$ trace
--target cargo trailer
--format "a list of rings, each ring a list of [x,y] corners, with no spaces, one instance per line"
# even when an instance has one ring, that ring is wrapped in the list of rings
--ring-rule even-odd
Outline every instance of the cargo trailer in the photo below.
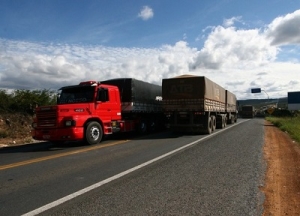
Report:
[[[212,133],[217,128],[225,128],[229,117],[230,119],[229,123],[233,123],[236,122],[237,116],[236,96],[219,85],[206,77],[202,76],[183,75],[177,77],[165,79],[162,80],[162,85],[163,107],[165,113],[168,118],[168,124],[170,129],[176,132],[203,133]]]

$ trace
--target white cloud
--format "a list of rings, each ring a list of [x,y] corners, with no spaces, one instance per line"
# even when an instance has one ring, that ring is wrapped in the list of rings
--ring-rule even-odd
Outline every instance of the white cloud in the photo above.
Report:
[[[191,68],[203,68],[218,69],[229,66],[234,65],[238,68],[251,68],[266,64],[271,61],[275,60],[276,56],[278,52],[277,48],[270,45],[269,41],[262,35],[258,29],[242,30],[238,30],[233,27],[225,28],[221,26],[216,26],[212,31],[205,42],[204,46],[199,52],[194,62],[191,66]]]
[[[267,27],[266,31],[266,35],[272,40],[272,45],[279,45],[296,44],[300,44],[300,10],[295,11],[295,12],[287,14],[288,15],[278,17],[271,22]]]
[[[236,17],[233,17],[229,19],[224,19],[223,24],[225,27],[229,27],[234,25],[235,22],[242,22],[242,17],[240,16]]]
[[[139,14],[138,13],[138,17],[142,18],[143,20],[147,20],[151,19],[154,15],[152,8],[151,8],[148,6],[144,6],[141,10]]]

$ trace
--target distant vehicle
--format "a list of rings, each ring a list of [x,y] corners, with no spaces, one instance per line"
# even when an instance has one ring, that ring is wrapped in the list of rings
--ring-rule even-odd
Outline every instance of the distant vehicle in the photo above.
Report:
[[[161,86],[156,85],[130,78],[119,78],[100,82],[92,81],[88,81],[82,82],[77,85],[62,87],[58,98],[57,105],[37,107],[35,112],[36,116],[33,123],[32,137],[37,140],[46,140],[55,143],[61,143],[67,141],[83,140],[88,144],[96,144],[100,142],[103,136],[119,132],[124,132],[135,131],[139,133],[144,133],[162,128],[165,124],[161,98],[162,92]]]
[[[243,105],[241,109],[241,110],[240,114],[242,118],[254,118],[255,114],[255,107],[251,105]]]
[[[169,126],[172,131],[177,132],[200,133],[205,133],[210,134],[217,128],[222,128],[226,127],[227,123],[235,123],[237,120],[237,101],[235,95],[204,76],[183,75],[181,76],[162,80],[163,109],[169,119]]]

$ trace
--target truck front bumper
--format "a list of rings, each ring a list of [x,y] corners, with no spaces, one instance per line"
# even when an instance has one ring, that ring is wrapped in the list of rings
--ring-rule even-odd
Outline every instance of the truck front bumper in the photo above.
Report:
[[[39,140],[54,141],[71,141],[82,140],[84,137],[84,128],[82,127],[71,127],[69,128],[49,129],[33,129],[32,131],[32,135],[33,139]]]

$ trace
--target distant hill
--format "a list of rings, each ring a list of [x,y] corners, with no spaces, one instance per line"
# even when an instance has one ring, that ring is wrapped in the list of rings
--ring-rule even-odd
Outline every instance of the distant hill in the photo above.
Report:
[[[242,100],[238,100],[239,107],[243,106],[244,105],[253,105],[256,109],[260,109],[264,107],[271,106],[269,105],[274,105],[278,108],[286,109],[287,107],[288,102],[287,97],[282,97],[284,98],[266,99],[254,99]]]

